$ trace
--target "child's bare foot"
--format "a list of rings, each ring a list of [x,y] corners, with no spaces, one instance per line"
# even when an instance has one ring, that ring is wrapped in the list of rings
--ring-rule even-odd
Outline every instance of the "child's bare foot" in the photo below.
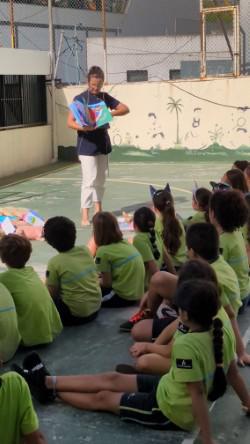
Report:
[[[82,220],[81,222],[81,226],[84,227],[89,227],[91,224],[89,220]]]

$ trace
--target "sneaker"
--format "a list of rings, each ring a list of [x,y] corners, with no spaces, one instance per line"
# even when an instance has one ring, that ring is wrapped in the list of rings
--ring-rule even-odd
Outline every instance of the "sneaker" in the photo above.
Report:
[[[15,372],[22,376],[26,381],[28,383],[29,372],[18,365],[14,363],[11,366],[11,371]]]
[[[135,324],[144,319],[146,319],[150,317],[150,310],[148,309],[144,309],[146,310],[142,310],[136,313],[127,321],[121,324],[119,328],[121,332],[130,332]]]
[[[118,364],[115,369],[116,371],[116,372],[124,374],[138,374],[138,372],[136,368],[131,365],[127,364]]]
[[[42,404],[47,404],[45,403],[53,402],[56,396],[54,390],[47,388],[45,384],[45,378],[50,375],[44,364],[41,359],[37,353],[33,352],[26,356],[23,362],[23,372],[26,376],[25,378],[29,386],[31,392],[35,399]]]

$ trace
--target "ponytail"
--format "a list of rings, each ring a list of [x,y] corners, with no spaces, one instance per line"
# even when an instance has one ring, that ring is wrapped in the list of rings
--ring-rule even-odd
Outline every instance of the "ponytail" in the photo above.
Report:
[[[179,222],[175,214],[174,203],[172,195],[166,190],[159,190],[154,194],[153,199],[153,203],[155,208],[160,212],[162,216],[163,226],[163,241],[166,248],[169,253],[174,256],[177,252],[181,245],[181,241],[180,238],[182,234],[182,230]]]
[[[164,243],[170,255],[174,256],[177,252],[181,245],[181,241],[180,239],[182,232],[179,221],[176,217],[175,212],[173,205],[172,205],[167,202],[164,210],[162,214],[163,216],[163,239]]]
[[[218,318],[213,320],[213,341],[214,355],[216,367],[214,374],[212,388],[208,396],[209,401],[214,401],[220,397],[224,395],[227,387],[227,381],[226,376],[224,372],[223,365],[223,328],[222,330],[223,325],[220,319]]]
[[[133,219],[134,223],[140,231],[140,232],[149,233],[149,238],[152,248],[153,255],[156,261],[157,260],[158,260],[161,256],[156,243],[156,236],[154,227],[155,223],[155,214],[150,208],[146,207],[141,207],[134,213],[134,217]]]
[[[150,227],[149,230],[150,237],[149,237],[151,244],[154,258],[157,260],[160,258],[160,253],[157,247],[156,240],[156,236],[154,227]]]

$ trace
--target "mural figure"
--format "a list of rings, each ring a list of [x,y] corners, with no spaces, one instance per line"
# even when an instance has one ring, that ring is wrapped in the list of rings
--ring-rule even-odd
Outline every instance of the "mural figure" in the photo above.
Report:
[[[220,143],[222,138],[224,135],[223,128],[216,124],[213,131],[208,131],[211,142],[215,144],[218,143]]]
[[[175,100],[173,97],[169,97],[169,101],[167,104],[167,110],[169,110],[171,114],[174,110],[176,112],[177,126],[176,140],[175,145],[178,146],[180,145],[181,141],[179,133],[179,115],[182,111],[183,105],[181,102],[182,102],[182,99]]]

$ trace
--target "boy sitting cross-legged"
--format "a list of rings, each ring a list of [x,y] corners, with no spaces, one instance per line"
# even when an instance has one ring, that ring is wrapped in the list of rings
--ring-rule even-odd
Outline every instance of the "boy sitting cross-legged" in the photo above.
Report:
[[[27,239],[15,234],[10,234],[3,237],[0,243],[0,255],[2,262],[7,265],[8,270],[0,274],[0,281],[9,291],[14,301],[16,308],[18,324],[18,328],[21,336],[22,345],[30,347],[31,346],[51,343],[55,337],[61,332],[62,326],[58,312],[45,286],[37,274],[31,266],[25,266],[30,257],[32,250],[31,242]]]
[[[101,291],[98,280],[98,275],[94,261],[87,247],[83,246],[75,246],[76,236],[76,228],[74,222],[67,218],[62,216],[57,216],[47,220],[44,227],[44,236],[49,245],[56,249],[60,253],[50,259],[47,267],[46,278],[47,286],[60,314],[62,322],[65,326],[85,324],[95,319],[101,306]]]

